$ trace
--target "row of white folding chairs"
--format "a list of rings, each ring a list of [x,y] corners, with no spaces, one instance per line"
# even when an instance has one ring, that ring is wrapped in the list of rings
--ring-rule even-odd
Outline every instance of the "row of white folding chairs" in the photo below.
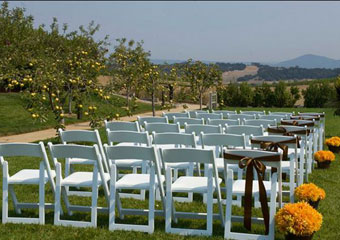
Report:
[[[55,202],[54,224],[59,225],[69,225],[81,227],[95,227],[97,223],[97,211],[109,211],[109,230],[134,230],[152,233],[154,229],[154,215],[158,213],[162,215],[164,213],[154,210],[154,198],[155,188],[159,188],[165,209],[166,231],[173,233],[208,235],[212,235],[212,220],[214,216],[212,209],[213,201],[213,192],[217,191],[219,201],[219,214],[215,215],[223,223],[223,209],[221,203],[220,181],[215,163],[215,156],[212,150],[188,149],[161,149],[161,156],[166,168],[166,179],[161,174],[158,156],[155,147],[127,146],[105,146],[105,153],[110,165],[111,174],[105,173],[100,152],[97,145],[87,146],[64,144],[53,145],[49,142],[48,146],[56,169]],[[47,182],[51,182],[53,187],[54,178],[51,172],[43,143],[35,144],[10,144],[0,144],[0,154],[2,162],[4,177],[3,206],[3,222],[13,222],[36,223],[44,224],[44,186]],[[27,184],[30,179],[32,184],[39,185],[39,211],[39,220],[33,221],[26,219],[8,217],[8,188],[14,184]],[[176,212],[172,203],[172,192],[195,192],[207,195],[207,214],[192,214]],[[149,211],[141,210],[123,209],[120,202],[118,190],[137,189],[149,190]],[[44,159],[40,164],[40,169],[25,175],[21,175],[23,170],[12,176],[8,176],[8,163],[3,158],[10,156],[34,156]],[[171,166],[166,163],[198,162],[205,165],[209,165],[206,176],[179,177],[174,183],[171,177]],[[110,161],[132,159],[149,160],[150,173],[146,174],[128,174],[117,180],[116,165]],[[87,159],[86,164],[94,164],[93,172],[77,172],[63,178],[61,172],[61,164],[57,159],[67,159],[74,158]],[[90,207],[70,205],[68,198],[66,187],[92,187],[92,202]],[[180,229],[171,227],[171,218],[192,216],[200,218],[207,216],[207,226],[206,230]],[[61,220],[61,196],[63,196],[69,214],[73,211],[91,211],[91,222]],[[116,203],[121,219],[124,215],[133,214],[141,214],[148,215],[148,224],[143,226],[130,224],[116,224],[115,219],[115,209]],[[104,192],[109,208],[107,209],[97,207],[98,187],[104,187]],[[281,155],[277,153],[271,153],[259,151],[235,150],[229,152],[241,154],[251,157],[261,155]],[[272,185],[271,206],[276,197],[276,177],[271,178],[275,181]],[[228,182],[231,191],[228,195],[229,201],[232,197],[233,184],[230,185],[230,176]],[[166,180],[166,201],[162,184]],[[227,211],[226,218],[231,220],[231,213]],[[226,230],[226,234],[230,233],[231,225]],[[106,184],[110,181],[110,185]],[[26,206],[18,206],[23,208]]]

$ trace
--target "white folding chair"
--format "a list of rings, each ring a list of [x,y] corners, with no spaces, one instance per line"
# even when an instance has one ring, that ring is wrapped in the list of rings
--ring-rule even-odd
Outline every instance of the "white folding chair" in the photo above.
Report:
[[[204,124],[204,120],[202,119],[190,118],[174,117],[174,123],[178,123],[180,126],[181,127],[185,127],[185,123],[188,124],[198,124],[202,125]]]
[[[179,118],[190,118],[190,114],[187,112],[163,112],[162,115],[163,117],[167,117],[169,121],[174,121],[174,117]]]
[[[108,203],[110,194],[108,187],[108,182],[110,179],[110,173],[104,173],[102,156],[97,145],[91,146],[87,146],[68,144],[69,145],[61,144],[54,145],[49,142],[48,145],[54,163],[56,167],[56,182],[55,201],[54,224],[58,225],[80,227],[97,227],[97,211],[107,212],[108,208],[101,208],[97,207],[98,189],[101,185],[103,187],[106,200]],[[75,158],[86,159],[85,164],[93,164],[93,172],[74,172],[64,178],[62,176],[61,164],[57,159],[66,159],[69,158]],[[91,188],[91,206],[71,205],[67,196],[66,187],[87,187]],[[86,221],[66,220],[60,219],[61,211],[61,195],[63,198],[69,215],[71,215],[73,211],[91,211],[91,222]]]
[[[105,125],[105,129],[109,129],[111,131],[133,131],[140,132],[140,129],[139,124],[137,121],[133,122],[119,121],[113,121],[109,122],[106,120],[104,120]]]
[[[153,132],[160,133],[164,133],[168,132],[179,133],[180,131],[180,127],[179,123],[174,123],[172,124],[168,123],[145,123],[145,131],[149,133],[150,134]]]
[[[221,110],[212,110],[212,113],[221,114],[222,112],[223,118],[227,118],[227,114],[237,114],[237,113],[236,109],[235,111]]]
[[[55,190],[54,176],[55,178],[55,171],[51,170],[43,142],[39,142],[39,144],[27,143],[4,143],[0,144],[0,160],[3,170],[2,215],[2,223],[26,223],[45,224],[45,208],[53,208],[53,204],[45,204],[45,183],[50,182],[53,194]],[[9,173],[8,161],[4,159],[8,157],[32,157],[41,159],[39,169],[23,169],[10,176]],[[23,203],[19,202],[14,191],[14,185],[39,185],[39,203]],[[8,192],[11,196],[16,214],[21,214],[21,208],[39,208],[39,218],[13,217],[9,217],[8,214],[9,211],[8,206]]]
[[[248,119],[250,120],[244,119],[243,123],[244,125],[253,126],[261,126],[266,129],[267,128],[269,127],[267,126],[277,126],[277,124],[276,120],[257,119]]]
[[[159,153],[160,149],[171,148],[196,148],[195,135],[194,133],[189,134],[183,133],[153,133],[153,142]],[[187,176],[194,176],[194,162],[169,163],[166,165],[162,160],[162,165],[164,174],[168,165],[174,170],[174,175],[173,179],[176,180],[178,177],[178,170],[185,170]],[[193,198],[193,194],[188,192],[188,197],[174,197],[174,200],[181,202],[192,202]],[[200,170],[200,166],[197,162],[197,171],[199,175],[201,175]]]
[[[172,182],[172,174],[171,167],[167,165],[166,174],[166,209],[165,213],[166,229],[166,233],[175,233],[183,235],[206,235],[210,236],[212,233],[212,221],[214,216],[221,220],[222,224],[224,223],[221,197],[220,184],[222,180],[218,178],[218,174],[215,162],[215,158],[213,150],[192,149],[184,148],[178,148],[176,149],[162,149],[161,152],[162,157],[165,164],[170,163],[188,162],[188,161],[201,163],[206,165],[209,167],[207,176],[181,176],[174,182]],[[176,212],[172,197],[175,192],[183,193],[192,192],[202,194],[207,194],[207,213]],[[176,228],[172,227],[172,217],[181,218],[183,217],[188,218],[207,218],[207,226],[205,230],[190,229]],[[217,194],[219,211],[217,215],[213,214],[213,194],[216,190]]]
[[[283,125],[289,125],[302,127],[306,127],[310,131],[307,137],[306,147],[307,155],[307,169],[308,173],[311,173],[313,168],[313,154],[317,151],[318,145],[318,141],[317,141],[319,133],[319,129],[317,125],[316,127],[315,121],[314,119],[310,120],[309,120],[287,119],[289,120],[282,120],[281,123]]]
[[[288,135],[293,136],[291,135],[297,136],[301,139],[299,143],[301,147],[297,149],[299,157],[301,163],[304,167],[303,174],[299,173],[299,178],[297,182],[299,186],[300,185],[303,184],[304,180],[308,182],[308,173],[306,168],[309,164],[308,154],[307,149],[307,145],[308,137],[310,134],[310,130],[305,127],[307,126],[303,127],[288,125],[283,125],[276,127],[272,127],[272,126],[267,129],[269,135]]]
[[[92,143],[92,145],[96,144],[98,147],[100,153],[103,160],[103,164],[104,170],[107,174],[109,171],[108,162],[107,162],[98,130],[71,130],[65,131],[59,128],[59,134],[62,144],[75,143]],[[86,164],[87,159],[72,158],[67,158],[65,161],[65,176],[69,176],[74,170],[72,165]],[[66,187],[68,195],[87,196],[91,196],[89,192],[77,191],[71,191]]]
[[[282,153],[286,151],[287,156],[283,155],[283,157],[287,157],[289,159],[284,159],[281,163],[282,174],[283,172],[289,176],[289,182],[287,186],[289,186],[289,191],[283,191],[284,194],[288,193],[289,197],[291,203],[294,203],[294,190],[297,185],[299,177],[299,173],[303,173],[304,161],[301,160],[298,164],[298,154],[297,150],[298,144],[298,138],[295,136],[287,136],[272,135],[268,136],[259,136],[251,138],[251,143],[252,149],[260,149],[265,150],[269,147],[271,151],[279,151]],[[281,147],[286,148],[288,149],[281,149]],[[269,171],[272,169],[268,169]]]
[[[263,136],[264,134],[264,130],[262,126],[250,126],[246,125],[236,126],[230,126],[226,125],[225,128],[225,133],[230,134],[235,134],[240,135],[244,134],[246,138],[246,147],[250,147],[250,136]]]
[[[241,149],[245,149],[246,145],[245,135],[226,134],[216,133],[210,133],[206,134],[202,133],[201,134],[202,149],[208,149],[213,147],[215,154],[215,162],[218,172],[223,172],[224,168],[223,149],[233,149],[237,148]],[[238,165],[230,165],[229,168],[233,170],[238,176],[241,179],[243,171],[239,169]],[[241,206],[241,198],[239,197],[234,204]],[[206,195],[204,195],[204,202],[206,202]],[[204,168],[206,174],[207,168]]]
[[[319,136],[319,150],[322,150],[323,148],[324,143],[325,139],[325,112],[319,113],[311,113],[313,112],[308,113],[304,113],[298,112],[298,115],[301,116],[309,116],[318,117],[320,118],[321,130]]]
[[[206,133],[222,133],[222,128],[219,124],[219,126],[209,125],[189,124],[185,124],[185,133],[195,133],[197,144],[198,146],[196,147],[201,147],[201,141],[200,136],[201,132]]]
[[[166,117],[143,117],[137,116],[137,120],[139,124],[140,127],[144,129],[144,126],[145,122],[148,123],[169,123],[168,120],[169,119],[165,116]]]
[[[163,207],[165,206],[163,182],[165,181],[165,177],[160,174],[159,160],[156,151],[154,147],[128,146],[107,146],[106,144],[105,148],[108,160],[118,161],[124,161],[124,159],[137,159],[148,162],[150,173],[138,174],[133,173],[124,175],[122,178],[118,179],[115,177],[117,176],[116,167],[114,163],[110,165],[111,171],[110,191],[111,193],[110,197],[109,220],[109,230],[124,230],[141,231],[151,233],[154,231],[154,215],[157,213],[164,216],[164,211],[155,211],[155,188],[159,189],[161,195]],[[120,195],[116,193],[122,190],[133,190],[133,189],[149,191],[149,209],[124,209],[120,201]],[[148,215],[148,224],[144,225],[128,224],[116,223],[115,218],[115,208],[117,204],[119,216],[122,220],[125,215]]]
[[[281,193],[282,191],[281,168],[281,154],[279,153],[253,150],[226,150],[224,154],[225,162],[225,173],[227,181],[227,189],[226,193],[227,197],[225,217],[225,229],[224,238],[227,239],[259,240],[257,239],[270,240],[274,240],[275,231],[274,220],[276,209],[276,197],[279,196],[279,207],[281,207],[282,197]],[[270,181],[263,181],[264,191],[270,199],[269,204],[269,213],[268,219],[269,225],[268,230],[268,234],[262,235],[258,234],[234,232],[232,230],[232,222],[243,222],[245,216],[238,216],[232,215],[232,206],[233,196],[240,194],[245,196],[245,189],[246,181],[241,179],[235,180],[233,178],[232,170],[227,168],[229,164],[239,164],[240,159],[243,159],[242,163],[244,164],[245,157],[249,161],[253,162],[255,158],[256,162],[260,162],[266,166],[277,168],[277,172],[273,173]],[[253,180],[252,185],[252,189],[249,189],[251,194],[259,195],[260,193],[259,180]],[[263,218],[250,217],[250,221],[263,225],[265,219]],[[263,196],[264,208],[268,202],[267,198]],[[251,201],[249,206],[244,207],[250,207],[250,214],[251,212]],[[245,171],[247,171],[249,167],[245,166]],[[264,176],[258,176],[258,179],[262,178]],[[253,172],[251,168],[249,171]]]
[[[240,120],[245,119],[256,119],[256,115],[254,114],[227,114],[227,119],[242,119]]]
[[[196,113],[196,118],[200,119],[204,119],[204,122],[207,123],[208,119],[223,119],[223,114],[219,113],[221,114],[211,113]]]
[[[190,118],[196,118],[197,113],[209,113],[209,110],[194,110],[192,111],[188,111]]]
[[[120,131],[109,131],[107,128],[108,144],[112,147],[115,143],[118,146],[151,146],[151,141],[150,137],[147,132],[142,132]],[[136,175],[139,168],[144,175],[147,171],[147,162],[139,159],[125,159],[123,160],[117,160],[114,162],[116,166],[117,177],[123,176],[125,174],[119,174],[119,170],[131,170]],[[141,190],[140,194],[126,193],[120,193],[120,198],[132,198],[141,200],[145,200],[145,190]]]

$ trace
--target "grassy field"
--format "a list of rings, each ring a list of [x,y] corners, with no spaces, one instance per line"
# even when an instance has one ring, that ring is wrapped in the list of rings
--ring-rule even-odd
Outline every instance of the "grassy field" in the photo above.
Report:
[[[0,136],[16,134],[35,131],[54,127],[54,116],[52,112],[48,115],[48,118],[46,122],[35,121],[31,117],[30,113],[24,109],[25,104],[23,100],[18,93],[0,93]],[[111,100],[112,104],[104,104],[100,102],[93,96],[93,101],[98,107],[98,111],[105,114],[114,113],[119,113],[121,117],[126,115],[126,111],[120,107],[125,106],[126,101],[124,98],[113,96]],[[75,115],[66,115],[65,122],[67,124],[71,124],[77,122],[83,122],[89,120],[84,115],[83,119],[78,120]],[[151,111],[151,105],[144,103],[138,103],[138,107],[136,113]]]
[[[119,231],[110,232],[108,229],[108,214],[98,214],[98,228],[78,228],[53,226],[53,211],[48,210],[46,214],[46,225],[42,226],[36,225],[8,224],[4,225],[0,223],[0,239],[82,239],[170,239],[223,239],[224,230],[218,221],[214,221],[213,237],[186,237],[175,235],[165,233],[164,218],[160,217],[156,218],[154,234],[150,235],[144,233]],[[340,230],[337,223],[340,218],[340,186],[336,185],[340,182],[340,158],[337,154],[337,159],[332,165],[330,169],[315,169],[310,176],[310,181],[325,189],[327,195],[325,200],[320,203],[319,210],[324,216],[323,223],[321,230],[315,234],[313,239],[327,239],[329,240],[340,239]],[[326,137],[340,135],[340,117],[336,117],[332,115],[333,109],[298,109],[302,111],[326,111]],[[9,163],[10,175],[22,168],[38,168],[38,161],[34,159],[9,159]],[[33,186],[16,186],[15,190],[18,194],[19,201],[38,201],[37,188]],[[180,203],[176,204],[176,209],[182,211],[206,211],[205,207],[200,196],[195,196],[195,203]],[[178,226],[196,228],[205,228],[205,220],[179,220]],[[129,200],[123,199],[123,207],[147,207],[147,202],[134,200]],[[145,224],[147,218],[136,216],[128,216],[121,222]],[[90,220],[90,213],[75,213],[72,217],[64,216],[63,219]],[[90,198],[72,197],[70,202],[80,204],[90,204]],[[53,202],[54,200],[49,185],[46,189],[46,202]],[[33,210],[23,210],[24,216],[33,216],[37,217],[37,211]],[[103,192],[100,190],[99,206],[106,206]],[[241,224],[232,225],[234,230],[246,231]],[[263,232],[263,226],[258,226],[254,225],[253,232]],[[232,214],[242,213],[242,208],[235,207]],[[297,109],[268,109],[272,111],[292,111]],[[283,240],[284,236],[277,232],[276,239]],[[15,216],[12,205],[10,205],[10,216]],[[106,140],[103,129],[100,130],[104,143]],[[255,209],[255,216],[260,214],[259,209]],[[160,202],[156,203],[157,208],[161,208]],[[216,205],[213,211],[217,212]],[[56,139],[50,139],[56,142]]]

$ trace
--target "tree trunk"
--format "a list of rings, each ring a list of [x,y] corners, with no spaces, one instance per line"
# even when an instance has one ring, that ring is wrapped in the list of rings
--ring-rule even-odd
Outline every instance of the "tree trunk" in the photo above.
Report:
[[[154,117],[155,115],[155,95],[153,90],[152,92],[152,111]]]
[[[126,95],[126,97],[127,105],[125,106],[129,107],[129,97],[130,91],[129,90],[131,89],[127,88]]]
[[[165,103],[164,91],[162,89],[162,107],[164,107]]]
[[[52,111],[54,111],[54,108],[52,99],[52,95],[50,91],[48,93],[50,106]]]
[[[202,103],[203,99],[201,98],[203,98],[202,93],[201,91],[199,95],[200,95],[200,110],[202,110]]]
[[[72,89],[70,89],[69,95],[68,110],[68,114],[72,114]]]

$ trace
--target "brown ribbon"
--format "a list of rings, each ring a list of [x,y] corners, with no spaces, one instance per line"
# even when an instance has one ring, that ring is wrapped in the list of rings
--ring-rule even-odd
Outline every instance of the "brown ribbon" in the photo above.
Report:
[[[301,126],[314,126],[314,122],[306,120],[283,120],[282,119],[281,124],[286,125]]]
[[[270,133],[274,133],[281,134],[285,136],[294,136],[296,134],[304,134],[309,135],[310,131],[309,129],[305,129],[297,130],[288,131],[285,127],[280,126],[278,127],[268,127],[267,130]]]
[[[297,115],[302,116],[316,116],[325,117],[325,114],[323,113],[300,113]]]
[[[299,120],[311,120],[320,121],[320,117],[318,116],[292,116],[289,118]]]
[[[260,144],[260,148],[265,150],[268,151],[278,152],[279,147],[283,152],[283,160],[287,160],[288,158],[288,147],[282,143],[296,143],[297,140],[296,139],[292,139],[280,142],[276,142],[264,140],[252,139],[251,142],[253,144]],[[292,141],[293,140],[295,141]]]
[[[253,186],[254,174],[253,170],[255,169],[257,173],[258,179],[259,191],[261,207],[265,225],[266,235],[269,231],[269,210],[266,191],[263,181],[266,167],[261,161],[280,161],[280,155],[265,156],[253,158],[231,154],[229,153],[224,153],[224,158],[232,160],[239,160],[239,167],[242,169],[246,168],[245,197],[244,195],[245,200],[244,207],[244,227],[251,231],[251,224],[252,202],[252,190]]]

